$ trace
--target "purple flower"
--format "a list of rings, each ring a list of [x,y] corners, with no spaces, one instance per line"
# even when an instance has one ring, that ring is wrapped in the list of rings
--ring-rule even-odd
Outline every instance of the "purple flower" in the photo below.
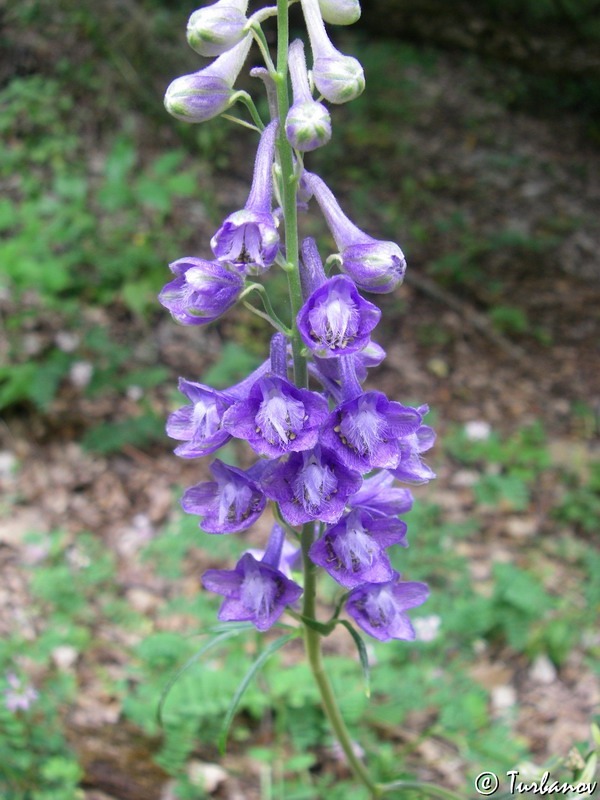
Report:
[[[404,406],[397,402],[390,402],[382,392],[368,391],[344,402],[331,413],[324,424],[321,439],[324,445],[334,450],[342,462],[351,469],[364,473],[378,467],[385,468],[396,467],[401,459],[397,440],[417,431],[422,418],[414,408]]]
[[[241,40],[246,34],[245,27],[248,21],[246,15],[248,0],[219,0],[217,2],[194,11],[190,17],[187,27],[187,40],[191,47],[202,56],[211,57],[218,56],[229,50]]]
[[[400,481],[415,484],[424,484],[437,477],[431,469],[421,458],[420,454],[427,451],[433,446],[436,437],[432,427],[425,425],[420,425],[417,430],[399,440],[400,461],[396,467],[392,470],[392,474]],[[420,415],[423,416],[430,410],[426,404],[417,409]]]
[[[342,516],[347,498],[358,490],[362,480],[359,474],[348,469],[339,462],[335,453],[317,445],[313,450],[292,454],[285,460],[269,464],[263,475],[261,486],[268,497],[279,502],[282,514],[290,525],[299,525],[312,520],[334,523]]]
[[[364,72],[359,61],[353,57],[344,55],[337,50],[328,38],[322,18],[318,0],[301,0],[305,20],[309,36],[314,59],[312,73],[315,85],[321,94],[329,101],[336,104],[348,102],[359,96],[365,88]]]
[[[175,449],[175,455],[186,458],[197,458],[215,451],[228,441],[232,436],[222,426],[222,419],[225,412],[235,401],[233,397],[207,386],[180,378],[179,390],[192,402],[170,414],[167,421],[166,432],[171,438],[185,442]]]
[[[226,218],[222,225],[211,240],[211,248],[218,259],[233,263],[240,270],[246,272],[261,272],[269,268],[277,256],[279,245],[279,235],[277,231],[276,221],[271,211],[272,199],[272,170],[278,121],[274,120],[263,131],[256,156],[252,186],[244,209],[235,212]]]
[[[246,399],[235,403],[226,413],[223,419],[223,426],[228,433],[241,439],[246,439],[256,452],[270,458],[276,458],[285,453],[310,449],[318,443],[319,427],[328,414],[327,401],[320,395],[314,392],[297,388],[286,379],[276,376],[267,376],[256,382]]]
[[[356,588],[351,591],[346,604],[347,611],[364,631],[380,641],[388,641],[392,639],[415,640],[416,633],[405,610],[421,605],[429,597],[428,585],[418,582],[399,582],[399,573],[395,573],[391,581],[384,583],[370,583]]]
[[[328,143],[331,138],[331,120],[329,112],[324,105],[314,100],[310,90],[303,43],[300,39],[293,41],[289,49],[289,57],[288,61],[293,91],[293,103],[286,117],[285,126],[286,135],[292,146],[298,150],[305,152],[311,151]]]
[[[181,505],[185,512],[202,516],[200,527],[206,532],[215,534],[232,533],[247,529],[261,516],[266,504],[266,498],[255,481],[256,466],[247,472],[225,464],[216,458],[210,467],[215,480],[200,483],[187,489],[182,498]]]
[[[275,565],[287,578],[292,579],[292,570],[296,569],[301,570],[301,549],[285,539],[284,540],[279,563]],[[255,548],[251,548],[245,552],[252,555],[257,561],[262,559],[266,552],[265,550]]]
[[[183,324],[196,325],[205,324],[215,320],[232,306],[236,301],[244,283],[243,277],[218,261],[209,261],[191,257],[179,259],[168,266],[177,278],[164,286],[158,297],[160,303],[170,311],[175,320]]]
[[[232,438],[222,425],[223,416],[228,408],[239,399],[246,397],[252,385],[270,369],[270,360],[267,360],[245,380],[225,391],[219,391],[208,386],[179,378],[179,390],[192,402],[171,413],[168,418],[166,430],[169,437],[185,442],[174,450],[175,454],[185,458],[197,458],[215,451]]]
[[[9,686],[4,691],[6,708],[11,712],[15,712],[19,710],[28,710],[32,704],[39,696],[37,690],[21,681],[14,672],[6,674],[6,680]]]
[[[394,517],[407,512],[413,507],[413,497],[409,489],[392,486],[395,477],[387,470],[382,470],[374,475],[364,479],[363,483],[359,490],[349,498],[348,505],[352,508],[362,509],[373,517]]]
[[[233,85],[246,59],[252,40],[252,36],[248,35],[234,47],[220,56],[210,65],[194,73],[182,76],[171,82],[166,91],[164,101],[165,107],[170,114],[183,121],[195,123],[203,122],[219,115],[228,108],[234,98]]]
[[[352,281],[345,276],[338,275],[326,281],[320,288],[313,292],[298,313],[297,324],[304,343],[319,357],[327,358],[354,353],[363,348],[369,341],[370,333],[377,324],[381,315],[380,309],[360,296]]]
[[[351,222],[343,212],[332,192],[318,176],[312,173],[305,173],[305,181],[312,191],[326,219],[328,226],[340,252],[342,270],[353,279],[359,288],[376,293],[384,293],[392,291],[403,279],[406,268],[406,262],[403,254],[398,245],[392,242],[377,240],[367,235]]]
[[[319,0],[319,5],[323,20],[329,24],[344,25],[350,25],[358,21],[361,15],[361,9],[359,0]]]
[[[354,356],[354,365],[356,370],[357,376],[360,381],[364,381],[367,376],[367,369],[379,366],[385,358],[386,353],[380,345],[374,341],[370,340],[365,347]]]
[[[278,568],[281,557],[284,536],[281,527],[275,524],[266,551],[260,562],[250,553],[244,554],[237,564],[234,570],[209,570],[201,577],[205,589],[226,596],[217,617],[223,621],[251,621],[259,631],[264,631],[271,627],[282,614],[287,606],[296,602],[302,593],[302,588],[285,576]]]
[[[310,557],[314,563],[322,567],[337,581],[346,588],[352,588],[365,583],[379,583],[390,581],[394,575],[385,548],[395,544],[406,546],[406,525],[401,520],[384,518],[374,519],[364,512],[354,511],[347,515],[336,525],[326,530],[322,537],[313,543],[309,552]]]

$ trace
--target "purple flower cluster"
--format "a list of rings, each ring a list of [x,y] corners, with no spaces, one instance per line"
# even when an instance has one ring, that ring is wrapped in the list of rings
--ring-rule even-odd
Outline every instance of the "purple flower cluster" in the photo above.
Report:
[[[416,638],[406,610],[426,601],[427,585],[402,581],[390,562],[389,549],[395,545],[406,546],[407,525],[398,518],[412,507],[411,491],[394,485],[395,480],[418,485],[436,477],[421,457],[434,443],[435,433],[424,421],[428,406],[411,407],[390,399],[382,392],[363,388],[369,368],[380,364],[386,353],[371,337],[382,311],[360,292],[389,293],[401,283],[407,263],[396,243],[372,238],[350,221],[323,180],[303,168],[303,154],[327,143],[332,135],[330,114],[323,102],[344,103],[362,93],[365,78],[358,60],[340,53],[328,39],[325,24],[350,24],[360,17],[359,0],[301,0],[313,56],[312,82],[322,97],[314,99],[301,39],[288,48],[293,101],[284,120],[279,121],[273,97],[275,83],[267,70],[253,69],[270,91],[271,122],[261,130],[249,196],[243,208],[228,215],[209,241],[214,260],[191,257],[176,260],[170,267],[175,276],[158,297],[179,323],[197,326],[217,319],[257,285],[247,286],[249,276],[262,276],[276,263],[288,270],[294,267],[280,233],[283,161],[277,149],[291,144],[299,199],[305,204],[315,199],[338,250],[328,258],[342,272],[328,277],[313,239],[302,242],[299,278],[303,293],[290,328],[272,319],[279,332],[272,337],[269,358],[244,381],[223,391],[181,378],[179,387],[188,402],[168,417],[167,434],[180,442],[175,454],[192,459],[213,453],[233,438],[247,442],[257,458],[248,470],[215,459],[210,468],[213,477],[186,489],[181,503],[186,512],[196,515],[204,532],[217,535],[245,531],[259,519],[271,501],[276,507],[276,516],[291,535],[298,526],[309,525],[315,537],[304,555],[348,591],[346,611],[366,633],[380,640]],[[166,106],[176,117],[197,123],[222,113],[236,100],[233,85],[247,57],[254,28],[246,16],[248,0],[222,0],[194,12],[188,26],[188,41],[201,55],[217,57],[208,67],[173,82],[167,90]],[[233,570],[210,569],[203,577],[204,587],[225,597],[218,616],[222,620],[250,621],[261,631],[273,625],[288,606],[294,606],[303,590],[291,575],[299,550],[285,540],[286,530],[276,522],[265,552],[247,551]],[[308,357],[309,384],[292,381],[290,354],[296,359]]]

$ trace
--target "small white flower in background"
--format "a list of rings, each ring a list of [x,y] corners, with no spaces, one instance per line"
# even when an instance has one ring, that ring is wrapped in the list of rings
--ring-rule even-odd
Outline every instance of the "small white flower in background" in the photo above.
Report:
[[[17,457],[10,451],[4,450],[0,452],[0,478],[7,478],[11,477],[17,466]]]
[[[424,642],[430,642],[435,640],[438,636],[441,623],[441,618],[437,615],[430,615],[413,619],[413,625],[415,629],[417,640]]]
[[[80,341],[80,337],[75,333],[67,331],[59,331],[55,337],[55,343],[60,350],[67,353],[75,351]]]
[[[13,673],[7,673],[6,678],[9,687],[4,690],[6,708],[12,712],[19,710],[28,710],[33,702],[39,697],[38,692],[32,687],[24,683]]]
[[[144,396],[144,391],[141,386],[136,385],[132,385],[127,387],[126,394],[127,398],[135,402],[140,400]]]
[[[79,388],[83,388],[88,385],[92,377],[94,369],[92,363],[85,361],[76,361],[71,366],[69,373],[70,380],[73,385]]]
[[[517,702],[517,694],[515,688],[507,684],[494,687],[491,691],[491,703],[493,711],[500,714],[507,711],[515,706]]]
[[[59,669],[63,671],[68,671],[76,662],[78,658],[78,653],[76,649],[69,645],[60,645],[53,649],[51,655],[54,662]]]
[[[464,429],[466,437],[471,441],[485,441],[490,437],[492,430],[491,425],[487,422],[483,420],[474,420],[465,424]]]

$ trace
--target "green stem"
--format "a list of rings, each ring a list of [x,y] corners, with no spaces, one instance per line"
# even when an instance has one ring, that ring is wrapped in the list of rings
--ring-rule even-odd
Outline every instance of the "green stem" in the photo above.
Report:
[[[308,383],[308,374],[306,360],[301,354],[303,344],[296,323],[296,317],[302,305],[302,296],[300,280],[298,251],[299,247],[297,217],[297,177],[295,173],[292,149],[286,137],[284,124],[289,108],[289,98],[287,65],[289,36],[288,5],[287,0],[277,0],[278,11],[277,72],[274,76],[277,92],[277,100],[280,123],[279,127],[278,148],[281,166],[281,187],[286,249],[287,271],[291,305],[292,326],[293,330],[292,341],[295,380],[297,387],[306,387]]]
[[[278,16],[277,71],[273,78],[276,84],[279,125],[278,147],[281,169],[281,189],[286,251],[286,270],[288,277],[292,318],[292,348],[294,364],[295,383],[299,388],[308,386],[307,358],[303,355],[303,343],[295,320],[303,302],[299,270],[299,245],[297,219],[297,196],[298,177],[294,165],[292,149],[285,135],[284,123],[289,109],[288,70],[287,65],[289,37],[288,0],[277,0]],[[320,693],[322,706],[336,737],[344,752],[349,766],[358,781],[367,788],[373,800],[381,797],[381,791],[373,781],[365,767],[354,752],[351,739],[339,709],[333,689],[323,665],[319,633],[305,625],[304,630],[305,647],[309,664]],[[314,535],[314,523],[306,523],[303,527],[301,538],[304,574],[303,616],[315,620],[316,606],[316,568],[308,554]]]
[[[265,126],[261,117],[251,96],[246,91],[240,90],[231,96],[230,106],[235,104],[237,102],[241,102],[248,110],[255,124],[259,131],[264,130]]]
[[[266,317],[260,312],[248,303],[243,303],[255,313],[267,319],[275,328],[288,337],[292,335],[292,331],[280,320],[273,308],[267,291],[262,284],[253,283],[246,287],[239,297],[240,300],[244,300],[253,291],[258,293],[265,309],[267,313]]]

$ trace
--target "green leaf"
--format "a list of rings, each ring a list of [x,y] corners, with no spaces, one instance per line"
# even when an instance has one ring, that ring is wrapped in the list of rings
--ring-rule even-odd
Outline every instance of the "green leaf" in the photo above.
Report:
[[[225,388],[240,380],[259,365],[259,359],[234,342],[228,342],[223,347],[219,361],[206,371],[202,376],[202,382],[217,388]]]
[[[243,623],[239,625],[229,625],[227,630],[217,635],[204,644],[199,650],[194,653],[166,684],[161,694],[157,708],[156,717],[158,724],[163,727],[163,709],[167,698],[172,688],[179,678],[207,652],[228,639],[238,635],[252,628],[251,623]]]
[[[349,621],[345,620],[338,620],[337,622],[345,627],[349,632],[357,646],[365,684],[365,693],[367,697],[370,697],[370,669],[368,660],[368,656],[365,645],[361,637],[353,627]]]
[[[120,422],[110,423],[103,423],[89,430],[81,439],[82,446],[87,450],[103,454],[119,451],[124,445],[143,446],[150,442],[159,441],[164,438],[164,422],[152,413],[147,413],[140,416],[131,418]]]
[[[335,621],[331,621],[327,623],[323,623],[309,617],[302,615],[301,614],[301,618],[305,625],[311,629],[314,630],[324,636],[328,636],[332,632],[334,628],[336,623]]]
[[[0,409],[30,397],[31,385],[37,369],[37,365],[32,362],[9,366],[0,368]]]
[[[284,636],[270,643],[260,654],[244,677],[237,690],[233,698],[222,726],[218,741],[219,750],[222,755],[225,751],[228,733],[237,708],[244,693],[248,687],[254,676],[268,659],[277,651],[290,641],[298,636],[298,632]]]

